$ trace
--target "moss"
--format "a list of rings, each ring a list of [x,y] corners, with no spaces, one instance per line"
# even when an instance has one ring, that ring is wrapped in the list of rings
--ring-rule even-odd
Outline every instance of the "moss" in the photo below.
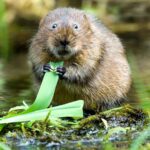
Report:
[[[24,137],[27,141],[31,139],[33,139],[36,141],[43,143],[56,143],[61,145],[61,143],[66,143],[76,141],[75,143],[77,143],[81,142],[82,144],[87,142],[91,142],[96,140],[99,142],[103,140],[104,141],[113,141],[118,142],[118,139],[124,141],[124,140],[128,141],[128,144],[130,144],[131,140],[135,138],[150,122],[150,119],[147,113],[140,109],[138,109],[134,108],[129,105],[125,105],[125,106],[98,113],[99,114],[92,115],[84,118],[77,122],[76,122],[72,119],[67,118],[63,120],[58,124],[54,124],[50,121],[47,120],[41,121],[18,124],[10,124],[5,127],[2,131],[1,133],[1,137],[8,140],[8,136],[10,141],[10,136],[13,140],[20,141],[17,143],[21,143],[20,137]],[[108,126],[107,128],[104,126]],[[102,120],[103,117],[103,122]]]

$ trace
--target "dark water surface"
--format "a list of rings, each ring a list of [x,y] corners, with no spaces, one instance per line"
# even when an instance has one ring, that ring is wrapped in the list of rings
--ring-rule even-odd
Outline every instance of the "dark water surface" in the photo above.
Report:
[[[4,62],[4,60],[0,60],[0,109],[3,110],[7,110],[12,107],[19,105],[22,105],[22,101],[29,102],[31,103],[33,97],[32,86],[32,80],[30,71],[29,66],[27,60],[27,54],[19,54],[10,59],[8,62]]]

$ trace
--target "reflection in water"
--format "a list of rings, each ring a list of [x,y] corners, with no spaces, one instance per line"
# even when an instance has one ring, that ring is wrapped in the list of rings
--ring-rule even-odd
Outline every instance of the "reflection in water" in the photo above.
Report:
[[[148,101],[148,102],[150,106],[150,100],[149,102],[150,96],[150,60],[149,62],[150,54],[150,44],[149,42],[150,38],[150,34],[148,31],[144,31],[143,29],[143,31],[135,33],[127,33],[122,36],[123,42],[126,48],[127,52],[132,51],[134,56],[135,56],[135,62],[137,66],[138,72],[133,72],[133,70],[131,70],[133,75],[135,76],[135,74],[138,78],[135,79],[137,80],[133,82],[137,84],[133,84],[129,94],[130,96],[130,98],[128,99],[132,100],[133,105],[134,104],[134,100],[136,104],[138,100],[139,101],[143,100]],[[141,84],[142,81],[142,86]],[[136,91],[135,89],[136,87]]]
[[[5,63],[2,61],[1,60],[0,77],[0,108],[1,110],[5,110],[11,107],[13,107],[17,105],[22,105],[22,101],[31,102],[31,99],[33,99],[33,93],[31,89],[31,84],[32,86],[31,79],[30,70],[28,65],[27,62],[27,58],[26,54],[22,54],[16,56],[7,63]]]
[[[1,59],[0,64],[0,109],[5,110],[11,107],[18,105],[22,105],[22,101],[24,100],[29,104],[34,100],[35,96],[33,93],[32,88],[32,79],[31,74],[27,60],[27,55],[25,54],[20,54],[16,56],[14,56],[8,63],[4,63]],[[150,69],[149,71],[150,65],[149,59],[150,53],[150,46],[148,33],[142,34],[142,37],[140,33],[138,34],[140,35],[134,33],[130,34],[126,34],[120,35],[120,36],[126,48],[125,48],[128,52],[128,50],[132,50],[134,52],[140,72],[140,74],[145,85],[150,92],[150,78],[149,80],[150,73]],[[136,100],[138,99],[134,90],[135,89],[131,89],[130,95],[129,99]]]

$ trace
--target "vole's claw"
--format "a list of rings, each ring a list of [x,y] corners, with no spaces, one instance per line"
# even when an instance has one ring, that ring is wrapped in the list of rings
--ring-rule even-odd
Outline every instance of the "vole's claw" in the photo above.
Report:
[[[62,78],[63,80],[64,76],[65,72],[66,74],[66,68],[64,67],[57,67],[57,69],[56,70],[61,80]]]
[[[47,64],[43,65],[43,71],[42,69],[43,73],[49,72],[51,69],[51,68],[50,64]]]

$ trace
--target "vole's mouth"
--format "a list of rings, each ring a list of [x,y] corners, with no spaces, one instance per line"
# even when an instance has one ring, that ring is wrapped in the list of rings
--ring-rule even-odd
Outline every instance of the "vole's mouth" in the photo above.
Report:
[[[58,53],[58,55],[62,56],[69,55],[71,53],[67,50],[59,50]]]
[[[55,47],[51,48],[48,48],[47,50],[51,56],[52,55],[54,58],[61,60],[67,60],[74,56],[76,53],[76,51],[70,48]]]
[[[68,59],[73,55],[72,50],[68,47],[64,47],[60,46],[62,47],[58,47],[54,50],[56,51],[53,51],[54,54],[57,58],[62,59]]]

